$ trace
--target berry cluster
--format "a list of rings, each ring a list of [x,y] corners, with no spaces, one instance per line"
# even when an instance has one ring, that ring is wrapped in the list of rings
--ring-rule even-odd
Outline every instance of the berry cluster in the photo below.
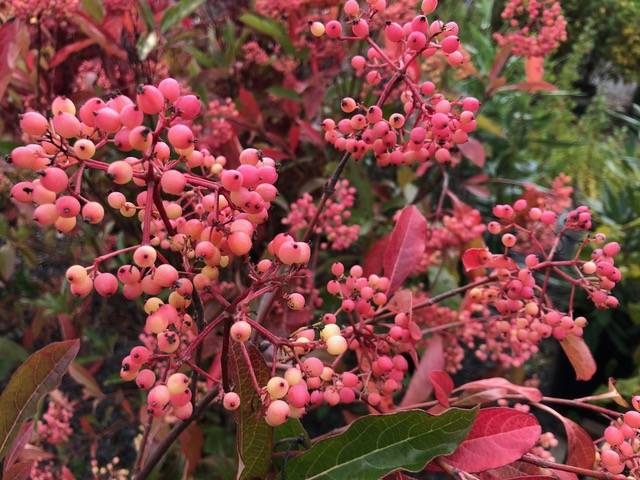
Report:
[[[320,212],[313,233],[326,237],[327,241],[320,244],[322,249],[342,250],[346,249],[359,238],[360,225],[346,225],[345,221],[349,219],[351,215],[350,209],[355,203],[356,188],[350,186],[348,180],[344,179],[337,183],[333,197],[327,201],[322,212]],[[310,223],[318,213],[318,207],[309,193],[305,193],[290,206],[290,212],[282,224],[289,225],[291,235],[297,235],[307,229]]]
[[[560,2],[556,0],[509,0],[502,13],[502,19],[506,21],[511,30],[506,33],[495,33],[494,37],[500,46],[510,45],[512,54],[525,57],[544,57],[557,48],[567,37],[566,28],[567,24],[562,12]]]
[[[351,26],[352,36],[343,36],[343,24],[335,19],[324,24],[317,21],[310,25],[312,34],[339,40],[366,40],[370,47],[365,56],[356,55],[350,61],[358,76],[363,76],[370,87],[382,86],[381,96],[375,105],[364,105],[349,97],[343,99],[341,105],[342,111],[353,116],[336,122],[331,119],[324,120],[325,140],[339,150],[347,152],[357,159],[372,151],[380,166],[408,164],[433,160],[443,164],[447,163],[456,164],[459,160],[456,146],[467,142],[468,134],[476,130],[475,114],[481,104],[473,97],[448,101],[437,89],[432,81],[416,82],[418,75],[416,64],[421,59],[428,59],[437,54],[445,55],[450,66],[459,67],[465,59],[458,36],[459,27],[455,22],[429,21],[426,15],[431,15],[437,6],[437,0],[426,0],[422,2],[423,15],[416,16],[402,25],[391,21],[385,22],[384,33],[387,48],[379,47],[370,31],[370,24],[375,15],[384,13],[386,1],[369,2],[367,10],[362,10],[356,0],[347,0],[343,9]],[[384,118],[382,108],[398,84],[402,85],[399,96],[404,108],[403,113],[396,112]]]
[[[634,479],[640,470],[640,462],[638,456],[640,449],[640,415],[638,401],[638,397],[634,397],[633,402],[634,410],[629,410],[614,421],[604,430],[604,442],[600,445],[598,453],[599,466],[605,471],[614,474],[619,474],[626,472]]]

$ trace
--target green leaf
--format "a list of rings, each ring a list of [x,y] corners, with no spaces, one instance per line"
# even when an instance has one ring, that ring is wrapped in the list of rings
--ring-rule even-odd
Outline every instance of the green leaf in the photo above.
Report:
[[[476,410],[451,409],[438,416],[431,416],[420,410],[407,411],[386,415],[369,415],[354,421],[344,433],[321,441],[303,454],[289,461],[285,470],[286,478],[294,478],[334,480],[348,478],[363,480],[375,480],[400,469],[416,472],[421,471],[425,465],[438,456],[452,453],[464,439],[469,431],[476,415]]]
[[[7,386],[0,397],[0,460],[5,455],[13,439],[18,432],[23,421],[35,413],[37,402],[47,393],[55,388],[66,372],[69,365],[78,353],[80,347],[80,343],[78,339],[52,343],[31,355],[16,371],[12,376]]]
[[[104,8],[101,0],[81,0],[82,6],[84,10],[98,22],[102,22],[104,15]]]
[[[240,21],[251,28],[259,32],[271,37],[279,43],[286,53],[290,54],[294,53],[294,48],[284,27],[281,23],[275,20],[249,13],[245,13],[240,17]]]
[[[308,433],[304,428],[299,419],[293,418],[289,418],[285,423],[275,428],[274,440],[275,444],[274,451],[288,451],[294,449],[309,448],[310,444],[310,439]]]
[[[155,27],[155,22],[154,18],[153,13],[149,5],[147,0],[139,0],[138,2],[141,12],[146,24],[149,31],[153,30]]]
[[[242,345],[232,341],[229,359],[231,374],[235,392],[240,396],[241,402],[240,406],[236,413],[237,428],[236,442],[239,460],[237,480],[260,478],[265,478],[269,470],[273,440],[273,428],[267,424],[261,412],[261,399],[253,385],[248,367],[242,353]],[[251,363],[259,385],[266,385],[271,376],[270,371],[258,349],[252,345],[246,345]]]
[[[22,346],[6,337],[0,337],[0,352],[2,352],[2,356],[0,358],[0,383],[4,380],[17,364],[21,363],[28,357],[28,353]]]
[[[280,86],[276,85],[271,87],[266,90],[274,96],[294,101],[298,102],[302,102],[302,97],[294,90],[290,89]]]
[[[164,13],[160,25],[160,29],[162,33],[165,33],[168,29],[188,16],[203,4],[206,0],[181,0],[180,2],[167,9]]]

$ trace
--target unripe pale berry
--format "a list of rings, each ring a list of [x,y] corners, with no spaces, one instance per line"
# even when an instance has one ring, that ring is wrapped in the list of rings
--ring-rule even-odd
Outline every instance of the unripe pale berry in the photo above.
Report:
[[[79,139],[74,143],[73,148],[75,154],[78,158],[82,160],[86,160],[92,158],[96,151],[95,144],[91,140],[85,139]]]
[[[286,370],[284,376],[285,380],[287,381],[290,386],[296,385],[302,381],[302,373],[299,368],[291,367]]]
[[[182,373],[175,373],[170,376],[167,380],[166,385],[168,389],[170,394],[173,395],[183,392],[190,382],[189,377]]]
[[[65,276],[68,282],[72,284],[81,282],[88,277],[87,271],[83,266],[79,265],[73,265],[66,270]]]
[[[325,326],[320,333],[320,337],[325,341],[334,336],[339,335],[340,335],[341,331],[340,327],[334,323],[330,323],[326,325]]]
[[[120,161],[116,161],[110,164],[107,170],[108,175],[110,176],[114,183],[119,184],[125,184],[131,181],[133,177],[133,169],[129,163],[125,161],[121,160]]]
[[[157,257],[157,253],[155,249],[147,244],[136,249],[133,256],[133,259],[137,266],[144,268],[152,266],[155,262]]]
[[[252,332],[252,328],[248,322],[242,320],[236,322],[231,326],[230,331],[230,335],[233,340],[239,342],[246,342],[250,337]]]
[[[301,310],[304,308],[305,304],[305,300],[304,296],[298,293],[293,293],[291,294],[290,294],[288,299],[287,304],[292,310]]]
[[[272,377],[267,384],[266,389],[270,396],[273,400],[282,398],[286,395],[289,388],[289,384],[284,378],[280,377]]]
[[[313,21],[310,27],[310,29],[311,33],[316,37],[321,37],[323,36],[325,32],[325,28],[324,24],[318,21]]]
[[[347,351],[348,346],[346,339],[339,335],[337,335],[330,338],[326,341],[327,352],[332,355],[340,355]]]

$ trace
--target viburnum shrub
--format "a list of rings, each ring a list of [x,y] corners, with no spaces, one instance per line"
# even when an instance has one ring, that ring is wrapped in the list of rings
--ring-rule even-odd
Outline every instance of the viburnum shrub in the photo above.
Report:
[[[555,479],[574,473],[611,480],[636,475],[639,465],[640,402],[622,414],[589,402],[617,396],[615,391],[596,398],[573,400],[544,397],[533,379],[521,386],[500,378],[486,378],[456,386],[449,375],[462,369],[468,351],[479,361],[506,367],[522,366],[547,338],[560,343],[582,380],[591,378],[596,366],[582,338],[589,319],[575,314],[575,300],[586,296],[598,310],[619,306],[612,291],[622,276],[614,261],[622,248],[593,230],[590,208],[574,205],[570,177],[559,176],[548,190],[526,185],[512,203],[495,205],[489,219],[456,197],[448,180],[463,159],[462,150],[477,127],[478,98],[443,93],[422,73],[421,62],[440,56],[454,70],[469,60],[457,24],[436,17],[437,0],[422,0],[420,13],[398,22],[386,15],[386,0],[346,0],[337,19],[310,22],[311,42],[338,42],[358,45],[348,63],[363,81],[363,91],[341,100],[339,107],[346,117],[322,120],[325,141],[343,154],[317,202],[309,192],[297,198],[278,230],[268,229],[278,194],[278,162],[258,148],[243,148],[234,160],[215,153],[215,147],[229,140],[236,111],[231,102],[211,101],[201,125],[202,101],[172,77],[137,86],[135,97],[120,94],[77,101],[56,96],[47,112],[26,111],[19,124],[27,144],[13,149],[9,158],[21,178],[10,190],[14,201],[33,206],[34,222],[69,235],[83,222],[96,225],[115,215],[129,219],[139,233],[136,242],[101,253],[89,265],[70,265],[65,276],[73,296],[118,296],[141,305],[146,319],[139,327],[139,341],[121,361],[120,377],[145,392],[144,430],[132,478],[145,479],[177,437],[214,402],[237,418],[241,478],[265,478],[277,468],[291,478],[378,478],[397,470],[439,470],[464,480],[484,471],[491,478],[538,477]],[[357,241],[362,225],[349,223],[359,191],[341,176],[349,162],[362,162],[368,168],[415,165],[418,172],[437,171],[444,179],[434,205],[408,205],[397,212],[391,232],[376,243],[363,261],[330,261],[328,279],[321,275],[317,256],[346,249]],[[371,413],[303,452],[292,447],[287,463],[271,462],[273,428],[288,424],[288,437],[299,435],[295,421],[317,407],[359,404]],[[541,32],[533,47],[527,40],[532,24],[510,39],[515,50],[543,56],[561,39],[564,27],[557,2],[510,2],[503,15],[514,25],[526,13]],[[55,445],[67,439],[74,405],[61,398],[51,400],[37,429],[43,442]],[[553,403],[600,413],[611,423],[595,443],[582,428],[550,407]],[[543,433],[530,407],[555,415],[567,430],[569,455],[558,462],[549,450],[559,443],[552,433]],[[448,260],[461,261],[468,282],[435,295],[439,279],[424,273]],[[156,422],[175,424],[170,433],[147,453]],[[111,182],[111,192],[102,197],[86,186],[100,176]],[[562,283],[570,292],[559,300],[549,290]],[[202,358],[205,345],[215,349],[214,360]],[[439,304],[454,297],[461,299],[458,306]],[[380,450],[387,450],[391,456],[374,461]],[[405,449],[421,452],[408,459]],[[363,438],[369,431],[376,445]]]

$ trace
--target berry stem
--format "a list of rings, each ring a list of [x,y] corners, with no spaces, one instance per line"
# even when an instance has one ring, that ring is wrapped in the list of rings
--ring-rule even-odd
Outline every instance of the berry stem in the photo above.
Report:
[[[531,454],[526,454],[520,459],[523,461],[540,467],[569,472],[579,475],[590,477],[602,480],[625,480],[628,478],[624,475],[618,475],[600,471],[560,464],[546,460]]]

